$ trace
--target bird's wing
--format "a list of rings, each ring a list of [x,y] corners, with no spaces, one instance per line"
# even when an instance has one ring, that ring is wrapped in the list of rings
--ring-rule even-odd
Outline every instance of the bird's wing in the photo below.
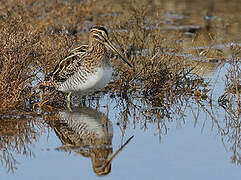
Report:
[[[46,80],[52,79],[53,81],[58,82],[63,82],[67,80],[70,76],[74,74],[76,70],[79,65],[80,61],[87,52],[88,45],[83,45],[70,51],[70,54],[63,59],[56,65],[54,69],[46,78]]]

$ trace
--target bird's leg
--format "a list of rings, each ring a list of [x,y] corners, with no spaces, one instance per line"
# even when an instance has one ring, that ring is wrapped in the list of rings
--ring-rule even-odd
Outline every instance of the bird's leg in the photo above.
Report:
[[[67,107],[70,112],[72,111],[71,106],[71,92],[69,92],[67,96]]]
[[[71,92],[69,92],[67,96],[67,102],[69,102],[70,104],[71,100]]]
[[[86,96],[82,96],[81,101],[81,106],[86,106]]]

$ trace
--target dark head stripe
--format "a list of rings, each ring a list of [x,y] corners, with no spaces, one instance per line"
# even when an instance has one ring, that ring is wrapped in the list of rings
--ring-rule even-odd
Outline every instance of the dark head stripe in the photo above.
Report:
[[[108,36],[108,32],[104,27],[100,26],[95,26],[91,28],[90,31],[96,30],[97,31],[104,31],[107,36]]]

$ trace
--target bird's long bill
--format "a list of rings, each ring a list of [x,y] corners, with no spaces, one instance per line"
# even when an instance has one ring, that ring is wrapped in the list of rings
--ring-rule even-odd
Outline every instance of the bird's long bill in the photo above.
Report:
[[[106,44],[110,49],[118,54],[122,60],[126,63],[131,67],[133,67],[133,65],[125,59],[121,53],[115,48],[109,40],[106,40]]]

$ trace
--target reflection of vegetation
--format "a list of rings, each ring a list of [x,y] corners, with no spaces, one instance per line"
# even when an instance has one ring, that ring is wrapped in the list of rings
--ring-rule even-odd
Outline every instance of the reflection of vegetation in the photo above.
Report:
[[[230,150],[233,154],[231,158],[231,162],[237,164],[237,165],[241,165],[241,131],[240,112],[240,108],[238,109],[229,109],[229,108],[224,110],[226,111],[225,118],[225,126],[221,129],[222,135],[221,133],[223,141],[226,146],[230,146]]]
[[[241,67],[240,69],[241,61],[237,58],[238,59],[234,58],[232,60],[233,62],[229,67],[226,73],[225,87],[225,93],[221,96],[219,98],[219,104],[223,106],[224,107],[231,109],[236,106],[239,110],[241,105],[240,99],[241,89]]]
[[[112,144],[113,130],[111,122],[107,118],[104,114],[92,109],[88,108],[76,108],[70,111],[61,111],[53,116],[49,117],[46,117],[47,122],[53,129],[60,140],[64,146],[56,149],[63,150],[69,152],[74,151],[79,154],[85,157],[90,157],[92,162],[94,172],[98,175],[104,175],[109,173],[111,169],[111,164],[109,161],[109,157],[112,153]]]
[[[31,157],[34,155],[31,149],[31,144],[33,144],[33,142],[37,141],[39,137],[39,135],[36,131],[37,123],[31,119],[23,118],[23,116],[21,117],[14,117],[14,115],[11,119],[10,117],[6,118],[0,119],[0,154],[0,160],[2,165],[5,166],[8,170],[13,172],[16,170],[18,162],[17,161],[15,157],[15,156],[19,154],[24,156]]]
[[[241,95],[241,62],[236,59],[232,59],[233,61],[228,70],[227,69],[225,84],[226,88],[226,92],[219,98],[219,104],[224,108],[225,112],[225,117],[224,115],[225,122],[225,126],[221,129],[223,140],[226,145],[231,144],[230,150],[233,152],[233,156],[231,158],[231,162],[237,164],[241,165],[241,117],[240,119],[241,111],[241,101],[240,103]]]

